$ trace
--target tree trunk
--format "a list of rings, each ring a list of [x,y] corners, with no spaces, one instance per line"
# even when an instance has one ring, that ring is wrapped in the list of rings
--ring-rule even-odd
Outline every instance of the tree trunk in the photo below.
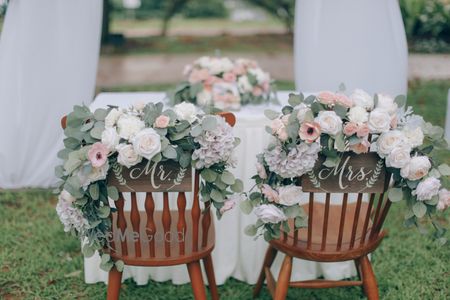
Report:
[[[102,26],[102,31],[101,40],[102,44],[107,44],[110,36],[110,17],[112,10],[112,5],[111,0],[103,0],[103,7]]]

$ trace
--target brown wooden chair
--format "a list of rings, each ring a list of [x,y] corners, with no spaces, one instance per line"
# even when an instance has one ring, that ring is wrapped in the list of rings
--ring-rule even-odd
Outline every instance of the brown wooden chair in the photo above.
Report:
[[[117,177],[114,171],[109,173],[108,183],[117,187],[119,191],[119,199],[115,201],[116,211],[111,214],[112,228],[110,243],[108,252],[113,260],[122,260],[126,265],[139,266],[169,266],[186,264],[190,278],[193,292],[195,299],[207,299],[200,264],[201,260],[204,264],[212,299],[219,299],[211,256],[212,251],[215,245],[215,233],[210,210],[210,202],[205,202],[203,213],[200,208],[199,191],[199,173],[195,171],[192,178],[192,168],[184,168],[173,162],[159,163],[154,170],[155,164],[145,161],[129,169],[123,167]],[[110,270],[108,280],[107,299],[119,299],[122,274],[114,267]],[[137,201],[136,192],[146,192],[145,211],[139,211]],[[155,193],[162,193],[163,210],[159,212],[155,210]],[[124,211],[124,192],[131,192],[131,211]],[[169,208],[169,195],[177,191],[177,208]],[[186,209],[187,203],[185,192],[191,192],[193,180],[193,197],[191,209]],[[235,123],[235,116],[230,113],[220,113],[232,127]],[[65,129],[66,122],[65,116],[60,122]],[[160,175],[151,177],[153,170]]]
[[[319,161],[314,170],[303,176],[299,180],[304,192],[309,192],[309,203],[303,206],[308,216],[308,228],[294,229],[293,220],[289,220],[290,231],[281,233],[280,239],[271,240],[264,261],[260,275],[254,289],[254,298],[258,295],[266,278],[268,289],[275,300],[285,299],[289,287],[308,288],[324,288],[354,286],[362,286],[365,293],[369,299],[379,299],[376,279],[370,262],[367,256],[377,248],[386,234],[382,227],[390,207],[391,203],[385,194],[390,178],[386,171],[382,160],[375,153],[359,154],[344,154],[340,166],[333,168],[328,168],[322,165],[323,159]],[[325,280],[321,279],[304,281],[290,282],[293,257],[312,261],[327,262],[354,261],[359,277],[357,281],[344,280],[340,281]],[[278,251],[286,254],[276,283],[270,269]],[[342,193],[342,202],[338,205],[330,205],[330,193]],[[325,203],[317,201],[315,193],[325,193]],[[357,200],[353,203],[348,203],[349,193],[357,193]],[[368,194],[368,201],[363,201],[363,194]]]

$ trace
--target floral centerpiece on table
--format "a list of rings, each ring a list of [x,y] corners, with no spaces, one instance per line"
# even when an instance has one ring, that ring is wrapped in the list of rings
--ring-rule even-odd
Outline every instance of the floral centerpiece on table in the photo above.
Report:
[[[288,218],[295,218],[295,227],[307,227],[307,216],[299,204],[303,192],[301,186],[296,186],[297,178],[311,171],[320,155],[326,157],[324,163],[326,167],[338,166],[344,152],[365,153],[373,150],[381,157],[393,179],[393,186],[388,189],[389,200],[393,202],[405,200],[407,208],[406,217],[406,224],[420,226],[421,219],[426,218],[431,220],[435,229],[435,236],[445,243],[444,231],[434,219],[434,214],[450,206],[449,178],[450,168],[447,164],[441,164],[435,150],[449,149],[443,135],[443,129],[424,121],[422,117],[414,114],[411,107],[405,108],[406,96],[399,96],[394,99],[387,95],[377,94],[373,97],[362,90],[355,90],[349,97],[343,92],[324,92],[304,98],[302,94],[298,95],[290,94],[289,104],[279,112],[269,110],[265,112],[267,117],[272,120],[267,130],[274,138],[273,142],[258,156],[257,173],[254,177],[258,191],[250,193],[248,199],[241,203],[241,209],[246,213],[254,212],[258,219],[257,223],[246,228],[248,234],[255,235],[259,232],[268,240],[278,237],[280,233],[280,227],[288,228],[287,223]]]
[[[276,97],[273,84],[269,74],[261,69],[256,61],[241,58],[234,61],[226,57],[215,57],[203,56],[185,67],[184,74],[186,80],[181,83],[176,87],[175,91],[170,93],[170,97],[173,104],[176,104],[185,101],[193,103],[201,106],[213,106],[219,109],[227,109],[238,110],[242,105],[251,104],[258,104],[271,101],[276,101]]]
[[[236,163],[232,152],[240,140],[233,135],[231,126],[220,116],[203,114],[193,104],[185,103],[178,104],[172,109],[164,109],[162,103],[152,104],[139,103],[128,109],[120,109],[111,107],[107,109],[97,109],[93,114],[86,106],[75,106],[73,111],[67,117],[64,142],[65,148],[57,154],[65,162],[56,168],[56,175],[62,180],[58,189],[59,199],[56,210],[66,232],[71,232],[86,242],[82,252],[89,257],[96,250],[102,251],[107,245],[107,239],[111,229],[109,198],[116,201],[120,195],[115,187],[108,184],[107,174],[116,166],[129,168],[145,160],[156,162],[171,160],[175,161],[183,168],[192,167],[199,171],[202,182],[200,186],[200,194],[203,201],[211,200],[217,211],[219,217],[234,206],[236,193],[241,193],[243,186],[242,181],[236,179],[228,169]],[[114,265],[107,254],[102,255],[102,268],[108,270]],[[123,267],[123,262],[119,261],[115,264],[120,271]]]

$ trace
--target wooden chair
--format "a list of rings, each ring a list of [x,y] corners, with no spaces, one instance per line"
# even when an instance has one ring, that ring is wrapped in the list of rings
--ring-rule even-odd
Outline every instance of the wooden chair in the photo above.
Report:
[[[308,216],[308,228],[294,229],[293,220],[289,220],[290,233],[282,232],[280,238],[271,241],[265,256],[264,263],[253,293],[254,297],[258,295],[265,279],[273,298],[277,300],[285,299],[289,287],[308,288],[324,288],[354,286],[362,286],[365,293],[370,300],[379,298],[376,279],[370,262],[367,256],[377,248],[386,234],[382,227],[390,207],[391,203],[385,194],[390,178],[386,171],[382,160],[375,153],[359,154],[344,154],[340,165],[334,168],[328,168],[322,165],[323,158],[312,171],[298,180],[304,191],[309,193],[309,203],[303,206]],[[306,281],[290,282],[293,257],[308,260],[322,262],[336,262],[354,260],[360,280],[354,281],[347,280],[337,281],[319,279]],[[278,251],[286,254],[276,283],[270,269]],[[342,193],[342,202],[337,205],[330,204],[330,193]],[[325,193],[325,203],[316,201],[317,193]],[[355,203],[349,203],[349,193],[357,193],[357,199]],[[363,194],[368,194],[368,201],[363,201]]]
[[[210,211],[210,202],[205,202],[203,213],[200,208],[199,191],[199,173],[194,170],[193,196],[192,209],[186,209],[187,205],[185,192],[192,192],[192,168],[183,168],[174,162],[160,163],[156,165],[146,160],[130,169],[122,168],[118,177],[113,171],[108,175],[108,184],[116,186],[119,191],[119,199],[115,201],[116,211],[111,214],[112,224],[112,229],[109,249],[105,249],[111,256],[113,260],[122,260],[126,265],[141,266],[169,266],[186,264],[191,282],[194,298],[200,300],[207,299],[200,264],[202,260],[206,272],[212,299],[219,299],[215,278],[211,253],[215,245],[215,234]],[[109,273],[107,295],[107,299],[119,299],[122,274],[114,266]],[[137,201],[136,192],[146,192],[145,211],[139,211]],[[124,192],[131,192],[131,212],[124,211]],[[155,211],[155,193],[162,193],[163,211]],[[178,192],[176,209],[169,207],[169,196],[170,192]],[[220,113],[232,127],[235,123],[235,116],[230,113]],[[65,116],[60,122],[65,129],[66,122]]]

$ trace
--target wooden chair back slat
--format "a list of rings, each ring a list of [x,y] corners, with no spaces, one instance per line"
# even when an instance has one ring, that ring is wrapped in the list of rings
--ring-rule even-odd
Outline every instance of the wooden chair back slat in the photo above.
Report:
[[[210,207],[210,203],[209,201],[205,203],[205,208],[203,212],[202,221],[202,247],[206,247],[208,239],[208,232],[210,227],[211,221]]]
[[[370,234],[369,239],[372,239],[375,235],[375,229],[377,222],[377,221],[379,218],[382,206],[384,197],[384,193],[381,193],[378,198],[377,201],[377,205],[375,213],[373,217],[373,224],[372,229]]]
[[[307,249],[311,249],[312,243],[312,239],[313,225],[312,227],[313,222],[314,200],[314,193],[311,192],[309,195],[309,205],[308,220],[307,245]]]
[[[357,202],[355,211],[352,229],[352,232],[350,242],[350,249],[352,249],[354,247],[355,241],[358,225],[359,220],[360,216],[360,212],[362,200],[363,193],[359,193],[357,198]]]
[[[149,241],[148,240],[149,246],[149,251],[150,257],[155,257],[155,242],[156,226],[154,216],[155,205],[152,194],[153,193],[150,192],[146,193],[145,206],[145,210],[147,218],[146,227],[146,233],[148,237]]]
[[[126,230],[127,226],[124,211],[124,201],[123,194],[119,192],[119,198],[115,203],[117,210],[117,227],[119,231],[119,235],[122,240],[121,243],[121,254],[124,256],[128,255],[127,238]]]
[[[339,232],[336,249],[338,251],[341,249],[343,236],[345,223],[345,219],[347,208],[348,197],[348,193],[344,193],[343,195],[343,199],[341,213],[340,219]]]
[[[179,211],[177,227],[179,244],[179,249],[180,255],[184,255],[185,253],[185,237],[184,239],[186,232],[186,218],[185,214],[186,204],[186,197],[184,192],[180,192],[178,195],[177,201],[178,213]]]
[[[131,196],[131,220],[133,231],[134,232],[140,233],[140,216],[137,204],[137,200],[136,193],[132,191]],[[141,257],[141,238],[135,238],[135,246],[134,244],[135,250],[135,256],[137,257]]]
[[[169,203],[169,196],[168,192],[164,192],[163,195],[163,206],[162,221],[164,233],[163,237],[164,241],[165,255],[167,257],[169,257],[171,253],[170,245],[171,239],[167,236],[170,231],[171,221],[171,217]]]
[[[374,228],[373,235],[372,237],[376,237],[380,232],[383,225],[388,212],[392,203],[389,199],[386,199],[384,202],[384,206],[380,216],[378,220],[376,220],[376,224],[372,227]]]
[[[367,210],[363,227],[363,229],[360,241],[360,245],[361,245],[365,242],[368,228],[370,220],[371,214],[372,209],[375,197],[375,195],[373,192],[370,196],[369,204]]]
[[[196,172],[194,182],[195,180],[194,188],[193,203],[191,212],[193,224],[192,225],[192,231],[193,236],[192,241],[192,251],[198,251],[199,235],[199,223],[201,211],[200,209],[199,198],[199,176],[198,172]]]
[[[325,250],[327,237],[328,229],[328,222],[330,206],[330,193],[326,193],[325,208],[324,218],[323,223],[323,228],[322,237],[321,250]]]

